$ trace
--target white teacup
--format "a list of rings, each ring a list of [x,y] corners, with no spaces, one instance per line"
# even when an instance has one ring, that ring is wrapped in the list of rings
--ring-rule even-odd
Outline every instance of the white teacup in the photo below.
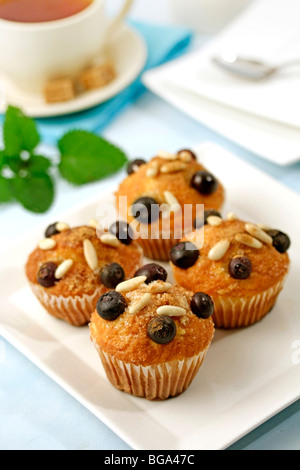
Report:
[[[72,16],[62,19],[53,21],[36,23],[26,23],[10,21],[0,19],[0,72],[22,89],[37,92],[41,91],[47,81],[60,76],[74,76],[98,56],[108,43],[111,35],[119,28],[133,0],[126,0],[118,16],[112,20],[107,19],[105,8],[105,0],[94,0],[87,8]]]

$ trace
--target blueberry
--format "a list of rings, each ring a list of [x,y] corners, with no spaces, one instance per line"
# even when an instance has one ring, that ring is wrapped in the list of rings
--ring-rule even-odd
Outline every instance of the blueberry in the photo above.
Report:
[[[175,323],[171,317],[164,315],[160,315],[155,317],[149,322],[147,331],[148,335],[155,343],[162,344],[166,344],[170,342],[175,338],[177,330]]]
[[[116,319],[122,314],[123,314],[127,306],[127,303],[124,297],[119,293],[115,291],[110,291],[102,296],[98,301],[96,309],[100,317],[106,320],[112,321]]]
[[[139,159],[141,158],[137,159],[136,159],[130,162],[127,168],[127,172],[129,176],[130,175],[138,171],[139,167],[144,164],[146,164],[146,161],[143,159]]]
[[[148,197],[142,197],[135,201],[131,208],[134,216],[140,222],[145,224],[149,224],[156,221],[159,217],[159,206],[156,200],[152,198]]]
[[[252,264],[250,260],[246,257],[237,257],[232,259],[229,265],[229,273],[232,278],[237,279],[243,280],[248,278],[250,275],[252,271]]]
[[[125,280],[125,273],[123,269],[119,264],[115,263],[111,263],[103,268],[100,273],[100,277],[101,281],[104,285],[106,287],[110,289],[114,289],[117,285]]]
[[[45,232],[45,236],[46,238],[50,238],[50,237],[59,233],[60,232],[56,229],[57,223],[57,222],[53,224],[49,225]]]
[[[272,237],[273,241],[273,245],[279,253],[285,253],[290,247],[291,243],[290,239],[287,234],[284,233],[278,230],[268,230],[267,233]]]
[[[211,317],[213,315],[214,311],[214,303],[211,297],[207,294],[202,292],[197,292],[193,297],[191,301],[191,309],[194,314],[198,317],[200,318],[207,319]]]
[[[170,255],[171,260],[174,265],[182,269],[187,269],[194,265],[198,259],[200,254],[199,250],[193,243],[189,242],[180,242],[172,248]]]
[[[58,266],[55,263],[51,262],[45,262],[40,268],[38,272],[37,279],[38,283],[42,286],[47,288],[52,287],[54,286],[57,281],[55,277],[55,273]]]
[[[150,283],[157,280],[161,280],[164,282],[166,281],[168,274],[166,270],[161,266],[155,263],[151,263],[146,265],[141,268],[135,273],[135,277],[142,276],[146,276],[147,278],[148,279],[144,282],[147,284],[151,284]]]
[[[216,216],[222,218],[222,215],[216,210],[212,209],[208,209],[204,211],[204,215],[201,217],[197,217],[194,222],[194,228],[196,229],[200,229],[203,225],[207,225],[208,222],[207,221],[208,217],[212,216]]]
[[[191,159],[197,160],[197,158],[196,154],[189,149],[183,149],[179,151],[178,150],[177,154],[179,157],[181,153],[188,154],[193,158]]]
[[[133,231],[129,225],[126,222],[122,221],[118,221],[114,223],[113,223],[109,229],[109,233],[110,232],[118,238],[122,243],[126,245],[130,245],[134,237]]]
[[[210,173],[206,171],[199,171],[193,176],[191,184],[198,192],[205,195],[209,195],[213,193],[217,190],[218,186],[218,182],[216,178]]]

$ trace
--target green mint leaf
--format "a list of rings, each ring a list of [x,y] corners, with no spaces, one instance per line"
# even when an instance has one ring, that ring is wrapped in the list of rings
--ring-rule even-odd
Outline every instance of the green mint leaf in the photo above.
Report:
[[[41,174],[45,173],[49,170],[52,165],[51,161],[47,158],[43,156],[33,154],[30,158],[28,162],[28,166],[27,167],[30,173],[35,174]]]
[[[40,138],[34,121],[30,118],[24,115],[24,113],[18,108],[11,106],[9,106],[6,111],[4,124],[3,128],[3,132],[5,152],[6,156],[14,156],[18,155],[23,151],[31,152],[40,142]]]
[[[0,176],[0,203],[6,203],[10,202],[15,199],[14,198],[11,188],[9,180],[6,179],[2,176]]]
[[[3,150],[1,151],[0,152],[0,170],[2,169],[5,163],[5,154]]]
[[[32,154],[28,160],[23,160],[19,157],[12,156],[8,157],[5,157],[4,162],[17,176],[22,171],[26,171],[27,173],[34,174],[42,174],[46,173],[52,165],[51,161],[47,158],[43,156]]]
[[[14,197],[22,204],[24,208],[32,212],[40,214],[40,213],[44,213],[49,209],[53,202],[54,198],[54,185],[50,176],[46,174],[40,175],[29,175],[25,177],[16,176],[14,179],[9,180]]]
[[[123,167],[127,160],[127,158],[123,151],[102,138],[90,132],[78,130],[75,130],[68,133],[59,141],[58,146],[61,156],[61,160],[59,165],[59,169],[61,176],[74,185],[81,185],[102,179],[115,173]]]
[[[8,166],[15,174],[17,174],[23,169],[24,165],[25,162],[22,161],[20,157],[12,156],[8,156],[10,157],[5,157],[4,162],[4,164]]]

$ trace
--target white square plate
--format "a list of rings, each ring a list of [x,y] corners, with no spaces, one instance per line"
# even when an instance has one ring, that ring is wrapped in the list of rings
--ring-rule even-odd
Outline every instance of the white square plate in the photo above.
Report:
[[[272,312],[259,323],[249,328],[232,331],[217,331],[209,352],[199,373],[188,390],[177,398],[159,402],[151,402],[119,392],[108,382],[97,354],[89,338],[88,327],[74,328],[48,315],[33,296],[27,284],[23,268],[27,257],[41,237],[45,227],[38,227],[10,244],[1,254],[0,283],[1,288],[0,333],[17,348],[123,439],[128,445],[137,450],[191,450],[224,449],[300,397],[300,358],[299,343],[300,339],[299,292],[300,264],[300,196],[231,154],[209,143],[195,149],[204,165],[220,178],[227,190],[227,202],[224,211],[233,211],[242,218],[255,222],[263,222],[287,232],[293,241],[290,251],[292,266],[285,288]],[[95,217],[97,208],[103,199],[102,194],[96,196],[57,218],[73,225],[80,225]]]

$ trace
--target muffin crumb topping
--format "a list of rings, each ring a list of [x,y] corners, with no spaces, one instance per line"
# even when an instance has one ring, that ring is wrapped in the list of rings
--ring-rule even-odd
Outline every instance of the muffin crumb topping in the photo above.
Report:
[[[146,178],[154,178],[160,174],[165,175],[172,174],[185,171],[187,168],[187,164],[192,162],[192,160],[196,160],[196,156],[191,151],[187,150],[180,151],[176,154],[162,150],[157,152],[156,157],[166,161],[163,164],[155,159],[149,163],[149,166],[146,171]]]

